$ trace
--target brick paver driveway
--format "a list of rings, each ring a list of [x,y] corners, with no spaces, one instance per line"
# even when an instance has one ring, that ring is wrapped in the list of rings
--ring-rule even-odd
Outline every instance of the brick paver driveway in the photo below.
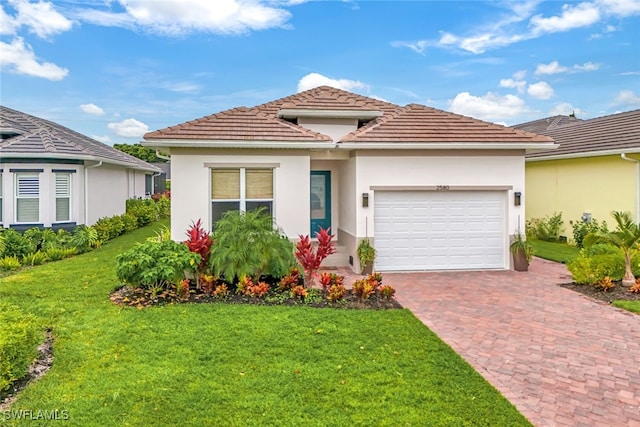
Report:
[[[384,274],[385,283],[396,287],[398,300],[463,357],[507,398],[536,426],[640,426],[640,317],[592,300],[555,284],[571,281],[564,265],[535,259],[529,272],[506,271]]]

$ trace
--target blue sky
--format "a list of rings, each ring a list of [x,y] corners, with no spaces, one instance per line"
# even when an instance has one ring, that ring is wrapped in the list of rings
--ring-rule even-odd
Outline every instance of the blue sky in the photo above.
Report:
[[[640,0],[530,1],[336,1],[277,0],[0,0],[0,104],[55,121],[108,144],[139,142],[144,133],[237,106],[252,106],[324,84],[400,104],[417,103],[507,125],[573,112],[580,118],[590,118],[640,108]]]

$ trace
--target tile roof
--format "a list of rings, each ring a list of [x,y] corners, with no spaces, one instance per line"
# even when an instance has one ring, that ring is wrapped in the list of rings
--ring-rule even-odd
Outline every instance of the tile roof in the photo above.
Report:
[[[573,116],[558,115],[550,117],[528,122],[511,126],[512,128],[535,133],[540,133],[548,130],[552,130],[562,126],[574,125],[582,122],[582,120]]]
[[[411,104],[403,107],[384,101],[356,94],[328,86],[322,86],[250,108],[240,107],[148,133],[144,137],[146,141],[175,140],[221,141],[252,141],[331,142],[330,137],[295,124],[278,117],[278,112],[283,109],[302,110],[382,112],[382,116],[374,119],[362,127],[343,137],[340,142],[382,142],[386,143],[403,142],[482,142],[546,143],[553,142],[550,138],[493,124],[416,104]]]
[[[0,106],[0,130],[6,137],[0,141],[0,157],[49,157],[72,159],[88,159],[102,161],[142,170],[159,171],[155,166],[134,157],[56,123],[21,112],[4,106]]]
[[[508,128],[503,126],[436,109],[418,104],[410,104],[404,107],[400,107],[380,119],[349,134],[342,139],[343,142],[404,142],[431,143],[448,142],[467,143],[534,142],[553,142],[550,138],[527,132]]]
[[[561,126],[541,133],[551,137],[560,145],[556,150],[535,152],[527,154],[526,158],[541,158],[553,156],[587,156],[591,153],[606,151],[622,152],[626,150],[632,150],[640,153],[640,109],[586,120],[567,126]]]

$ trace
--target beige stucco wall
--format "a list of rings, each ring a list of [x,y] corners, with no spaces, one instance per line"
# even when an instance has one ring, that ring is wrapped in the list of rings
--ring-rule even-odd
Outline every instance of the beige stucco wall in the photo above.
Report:
[[[113,165],[103,164],[97,167],[90,167],[93,165],[87,165],[87,200],[88,212],[87,225],[92,225],[100,218],[123,214],[126,210],[126,200],[132,198],[141,198],[145,197],[145,173],[142,171],[137,171]]]
[[[592,217],[599,221],[606,220],[610,225],[613,220],[610,214],[613,210],[629,211],[636,216],[636,196],[637,198],[635,163],[621,159],[619,155],[588,158],[527,162],[526,167],[526,188],[524,199],[527,211],[527,218],[542,218],[555,212],[561,212],[565,223],[565,234],[571,236],[570,220],[579,220],[585,212],[591,213]]]
[[[311,130],[330,136],[336,142],[349,133],[357,129],[358,119],[321,118],[299,118],[298,121],[299,125]]]
[[[193,221],[202,219],[205,227],[210,230],[211,215],[210,168],[207,164],[229,164],[259,167],[262,164],[279,165],[275,167],[274,216],[277,223],[289,237],[297,238],[299,234],[308,234],[310,226],[309,190],[310,186],[310,158],[308,152],[288,150],[223,150],[201,149],[171,149],[172,197],[172,212],[171,231],[173,240],[184,240],[184,233]]]

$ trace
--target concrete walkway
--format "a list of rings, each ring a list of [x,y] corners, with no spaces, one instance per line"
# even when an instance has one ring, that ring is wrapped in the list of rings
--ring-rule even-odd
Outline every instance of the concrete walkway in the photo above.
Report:
[[[555,284],[572,281],[564,265],[535,259],[529,272],[497,271],[476,272],[408,273],[384,274],[384,282],[397,288],[397,299],[448,344],[516,406],[521,413],[537,426],[640,426],[640,316],[592,300]]]

